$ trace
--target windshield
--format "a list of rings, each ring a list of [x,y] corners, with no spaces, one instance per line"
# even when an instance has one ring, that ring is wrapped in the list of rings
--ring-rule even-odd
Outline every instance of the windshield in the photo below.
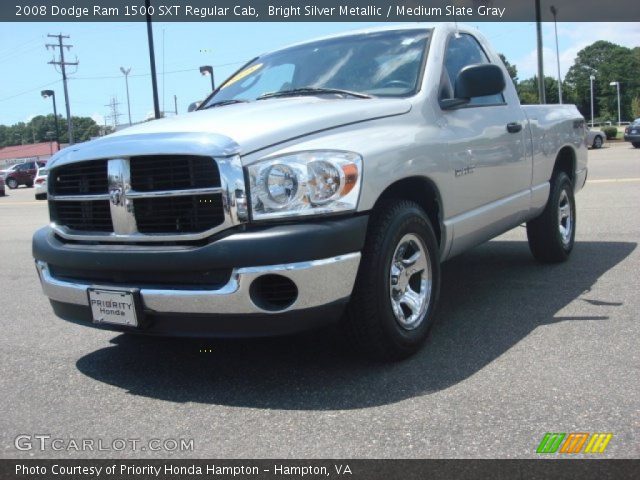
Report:
[[[420,29],[375,32],[328,39],[293,47],[267,54],[252,61],[224,82],[216,93],[210,97],[202,109],[213,105],[255,100],[268,94],[301,89],[308,89],[300,94],[317,94],[323,92],[310,92],[310,89],[323,89],[340,90],[374,96],[400,97],[414,94],[418,89],[425,52],[430,30]]]

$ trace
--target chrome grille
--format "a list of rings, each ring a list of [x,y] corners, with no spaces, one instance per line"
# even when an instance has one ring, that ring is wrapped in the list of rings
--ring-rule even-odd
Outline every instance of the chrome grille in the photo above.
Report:
[[[246,221],[246,200],[241,162],[238,156],[216,160],[210,157],[190,155],[147,155],[76,163],[52,168],[49,201],[53,227],[63,238],[98,241],[173,241],[198,239]]]

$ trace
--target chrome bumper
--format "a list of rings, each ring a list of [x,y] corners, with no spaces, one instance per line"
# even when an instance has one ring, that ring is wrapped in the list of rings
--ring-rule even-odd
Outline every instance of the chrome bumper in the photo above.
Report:
[[[346,298],[351,294],[357,273],[361,255],[357,252],[320,260],[269,266],[238,268],[234,269],[228,283],[218,290],[182,290],[141,288],[140,292],[145,311],[160,313],[209,314],[274,314],[317,307]],[[277,274],[291,279],[298,287],[298,296],[294,303],[284,310],[268,311],[257,306],[250,298],[249,289],[253,280],[266,274]],[[44,293],[52,300],[89,307],[87,288],[118,289],[113,285],[103,285],[64,281],[53,277],[46,263],[36,260],[36,264]]]

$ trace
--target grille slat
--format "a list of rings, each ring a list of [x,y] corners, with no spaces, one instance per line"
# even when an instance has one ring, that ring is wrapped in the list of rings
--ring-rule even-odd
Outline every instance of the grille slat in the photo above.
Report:
[[[110,214],[109,201],[75,201],[61,202],[49,201],[51,217],[57,224],[65,226],[72,230],[108,232],[112,231],[113,227]]]
[[[134,200],[134,208],[139,232],[143,233],[182,232],[196,232],[205,230],[221,223],[224,219],[221,194],[187,197],[170,197],[139,199]]]
[[[131,159],[131,185],[134,190],[139,191],[168,190],[187,189],[213,187],[220,187],[219,171],[214,160],[208,157],[188,156],[142,156]]]
[[[107,164],[107,160],[97,160],[99,161],[86,162],[59,167],[52,172],[52,176],[51,189],[53,194],[63,194],[68,195],[79,194],[99,194],[108,192]]]
[[[105,285],[128,285],[144,286],[150,288],[163,288],[170,285],[173,289],[191,289],[198,288],[216,290],[227,284],[231,275],[231,269],[217,269],[205,271],[156,271],[146,272],[114,270],[95,270],[77,269],[54,265],[48,265],[53,276],[58,279],[74,281],[80,280]]]

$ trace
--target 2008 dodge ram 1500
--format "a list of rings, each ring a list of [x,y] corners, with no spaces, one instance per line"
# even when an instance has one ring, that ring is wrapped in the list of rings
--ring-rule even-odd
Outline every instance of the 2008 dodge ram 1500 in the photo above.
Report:
[[[141,125],[59,152],[49,164],[48,191],[51,224],[34,234],[33,252],[44,291],[59,317],[104,328],[152,334],[203,336],[268,335],[296,331],[339,319],[356,344],[381,358],[402,358],[417,350],[428,334],[440,288],[440,262],[525,222],[532,254],[542,262],[558,262],[567,259],[573,247],[576,224],[574,193],[584,186],[587,174],[584,120],[574,106],[520,106],[515,89],[500,59],[478,31],[449,24],[432,28],[416,26],[386,28],[346,34],[300,44],[257,57],[231,76],[194,112]]]

